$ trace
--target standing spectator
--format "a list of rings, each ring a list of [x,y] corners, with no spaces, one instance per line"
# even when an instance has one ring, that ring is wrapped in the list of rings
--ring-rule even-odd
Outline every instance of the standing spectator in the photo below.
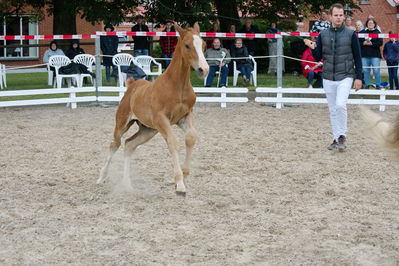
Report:
[[[364,29],[364,26],[361,20],[357,20],[355,24],[355,32],[358,33]]]
[[[112,76],[114,76],[116,80],[117,78],[117,70],[115,66],[113,65],[112,60],[112,56],[116,54],[117,54],[118,42],[118,37],[116,36],[101,36],[100,39],[100,44],[103,55],[104,55],[103,60],[103,65],[105,66],[106,74],[106,81],[110,83],[111,73],[111,66],[112,68]],[[106,24],[103,31],[110,32],[114,31],[114,26],[110,24]]]
[[[248,57],[249,55],[247,48],[244,45],[243,47],[243,43],[242,39],[236,39],[235,41],[235,45],[231,50],[231,54],[232,58],[238,57],[243,59],[233,59],[236,63],[236,67],[241,73],[243,77],[244,81],[244,85],[246,86],[250,83],[249,82],[251,75],[252,67],[249,58],[241,58],[244,57]]]
[[[317,38],[316,43],[307,39],[304,40],[305,44],[312,49],[312,54],[316,61],[324,60],[323,71],[323,85],[326,95],[330,114],[330,118],[333,136],[333,142],[327,149],[334,150],[344,151],[347,146],[346,142],[347,124],[347,108],[346,106],[351,88],[353,83],[356,91],[362,88],[362,66],[359,42],[356,33],[344,26],[344,10],[342,4],[333,4],[330,8],[332,26],[330,29],[321,31]]]
[[[320,13],[320,19],[316,21],[315,22],[312,27],[311,30],[311,32],[315,32],[319,33],[322,31],[327,29],[331,27],[331,23],[332,22],[328,21],[328,14],[326,10],[321,10]]]
[[[367,20],[370,19],[376,20],[374,19],[376,18],[372,15],[369,15],[367,19]],[[381,33],[382,31],[379,25],[378,26],[377,24],[376,29],[378,29]],[[366,26],[367,28],[367,23]]]
[[[256,51],[257,43],[257,39],[255,38],[246,38],[243,43],[247,48],[250,55],[254,56]],[[253,25],[252,24],[252,20],[246,18],[245,25],[241,28],[240,33],[259,33],[259,31],[257,27]]]
[[[316,62],[314,58],[313,57],[312,52],[310,48],[307,48],[304,52],[302,56],[302,60],[305,60],[301,62],[302,66],[302,71],[305,78],[307,78],[308,82],[309,88],[313,88],[313,81],[316,77],[316,81],[314,87],[318,88],[322,87],[322,74],[323,70],[322,67],[323,63],[321,62]],[[315,63],[303,62],[306,61],[311,61]]]
[[[135,56],[144,55],[149,55],[149,37],[147,36],[133,36],[134,46],[134,54]],[[136,18],[136,25],[134,25],[131,29],[131,31],[136,31],[149,32],[148,26],[144,24],[144,19],[142,15],[138,15],[134,18]]]
[[[345,18],[345,26],[352,30],[356,30],[356,29],[352,24],[353,20],[352,17],[348,16]]]
[[[49,62],[49,58],[54,55],[65,55],[63,51],[61,49],[57,48],[57,44],[54,40],[50,42],[49,47],[45,52],[43,57],[43,61],[44,63],[48,63]]]
[[[86,52],[81,48],[80,47],[79,40],[72,40],[71,43],[71,47],[66,51],[66,55],[69,59],[73,60],[76,55],[80,54],[84,54]]]
[[[231,49],[234,47],[235,43],[235,38],[233,37],[226,37],[228,38],[224,38],[224,40],[222,42],[224,48],[226,48],[231,54]],[[229,28],[229,32],[227,33],[236,33],[236,26],[235,24],[231,24]]]
[[[267,39],[268,43],[269,56],[275,56],[269,58],[269,63],[268,74],[274,73],[274,75],[277,71],[277,57],[275,57],[277,54],[277,39],[275,38],[269,38]],[[266,33],[269,34],[275,34],[281,31],[277,29],[276,24],[275,22],[271,23],[271,27],[269,29]],[[285,71],[285,67],[284,58],[282,58],[283,66],[283,72]]]
[[[359,38],[361,48],[362,60],[364,75],[365,84],[366,88],[371,88],[370,75],[370,71],[371,73],[370,67],[372,67],[375,78],[376,86],[377,89],[380,89],[380,85],[381,81],[380,76],[380,71],[381,53],[380,48],[384,41],[380,38],[371,38]],[[370,34],[381,33],[377,28],[377,23],[374,19],[370,18],[366,20],[366,28],[359,33],[365,33]]]
[[[227,49],[221,48],[221,44],[220,39],[216,38],[213,41],[213,47],[206,50],[205,54],[205,58],[212,58],[211,60],[207,60],[209,65],[209,72],[206,81],[206,87],[211,87],[216,71],[220,71],[221,78],[220,83],[220,87],[225,87],[227,82],[228,68],[227,64],[230,62],[230,54]],[[223,61],[222,58],[226,58]]]
[[[49,47],[45,52],[43,58],[43,62],[47,64],[48,63],[51,56],[58,55],[65,55],[63,51],[61,49],[57,48],[57,44],[54,40],[50,42]],[[50,71],[54,72],[53,73],[53,78],[55,75],[55,68],[51,66],[50,67]]]
[[[220,31],[219,23],[218,22],[214,22],[211,29],[210,28],[208,32],[213,32],[215,33]],[[206,41],[207,47],[207,49],[212,48],[213,44],[213,39],[209,39]]]
[[[177,37],[173,36],[161,36],[160,39],[160,44],[162,52],[162,57],[166,59],[165,63],[166,67],[167,68],[170,63],[171,60],[170,60],[173,56],[174,51],[178,40]],[[166,23],[164,32],[175,32],[172,21],[167,21]]]
[[[389,81],[389,85],[391,90],[394,90],[394,84],[397,91],[399,89],[398,78],[398,74],[399,52],[399,42],[394,38],[390,38],[388,42],[385,45],[383,49],[383,55],[386,61],[388,67]],[[390,31],[389,34],[392,34],[392,31]]]

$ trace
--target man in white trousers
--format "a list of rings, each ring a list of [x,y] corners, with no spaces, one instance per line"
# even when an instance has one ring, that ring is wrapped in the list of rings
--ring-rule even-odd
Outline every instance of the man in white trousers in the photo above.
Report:
[[[324,60],[323,65],[323,87],[325,91],[330,114],[330,118],[333,136],[333,142],[327,149],[334,150],[344,151],[347,146],[346,142],[347,126],[347,107],[346,107],[352,83],[356,92],[362,87],[362,65],[360,47],[356,33],[352,30],[346,27],[344,23],[345,16],[343,6],[338,3],[331,5],[329,12],[331,16],[332,27],[328,29],[321,31],[315,42],[307,39],[303,42],[312,49],[312,54],[316,61]]]

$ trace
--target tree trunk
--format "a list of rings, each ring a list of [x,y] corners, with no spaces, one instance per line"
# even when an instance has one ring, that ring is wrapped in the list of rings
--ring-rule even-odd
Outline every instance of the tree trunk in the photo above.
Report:
[[[228,32],[231,24],[232,24],[236,25],[238,30],[240,24],[240,20],[239,20],[237,4],[236,0],[232,0],[228,1],[228,5],[225,0],[214,0],[214,1],[217,11],[220,23],[220,28],[222,32]]]
[[[53,34],[58,34],[62,35],[67,34],[77,34],[76,23],[76,9],[74,3],[75,1],[56,0],[52,0],[53,10]],[[70,47],[71,40],[59,40],[57,41],[59,48],[65,51]]]

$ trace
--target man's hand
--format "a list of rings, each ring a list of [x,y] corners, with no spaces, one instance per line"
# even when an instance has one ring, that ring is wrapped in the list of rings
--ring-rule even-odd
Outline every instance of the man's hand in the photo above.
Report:
[[[357,91],[361,89],[362,87],[362,80],[358,79],[357,78],[354,82],[354,87],[355,91]]]
[[[308,39],[304,39],[304,41],[305,45],[312,49],[315,49],[316,47],[316,42],[314,42]]]

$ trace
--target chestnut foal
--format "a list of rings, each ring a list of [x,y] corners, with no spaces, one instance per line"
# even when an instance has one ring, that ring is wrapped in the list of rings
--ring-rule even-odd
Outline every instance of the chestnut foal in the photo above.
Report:
[[[194,68],[202,79],[209,73],[209,67],[204,56],[205,43],[199,35],[200,31],[198,23],[195,23],[193,28],[182,29],[178,24],[174,25],[180,36],[171,62],[166,71],[153,82],[142,80],[133,81],[130,77],[127,81],[127,90],[118,107],[116,114],[116,124],[113,139],[110,145],[109,155],[106,164],[101,170],[97,183],[104,181],[107,176],[107,171],[113,155],[121,145],[121,138],[135,122],[140,127],[135,134],[125,140],[124,159],[124,169],[123,184],[131,188],[129,160],[131,155],[139,145],[146,143],[159,132],[167,142],[168,148],[173,160],[176,194],[185,195],[186,189],[182,177],[188,175],[192,150],[197,138],[196,130],[193,126],[192,108],[197,100],[190,81],[190,67]],[[178,152],[178,141],[171,128],[176,124],[185,132],[186,156],[182,169],[180,166]]]

